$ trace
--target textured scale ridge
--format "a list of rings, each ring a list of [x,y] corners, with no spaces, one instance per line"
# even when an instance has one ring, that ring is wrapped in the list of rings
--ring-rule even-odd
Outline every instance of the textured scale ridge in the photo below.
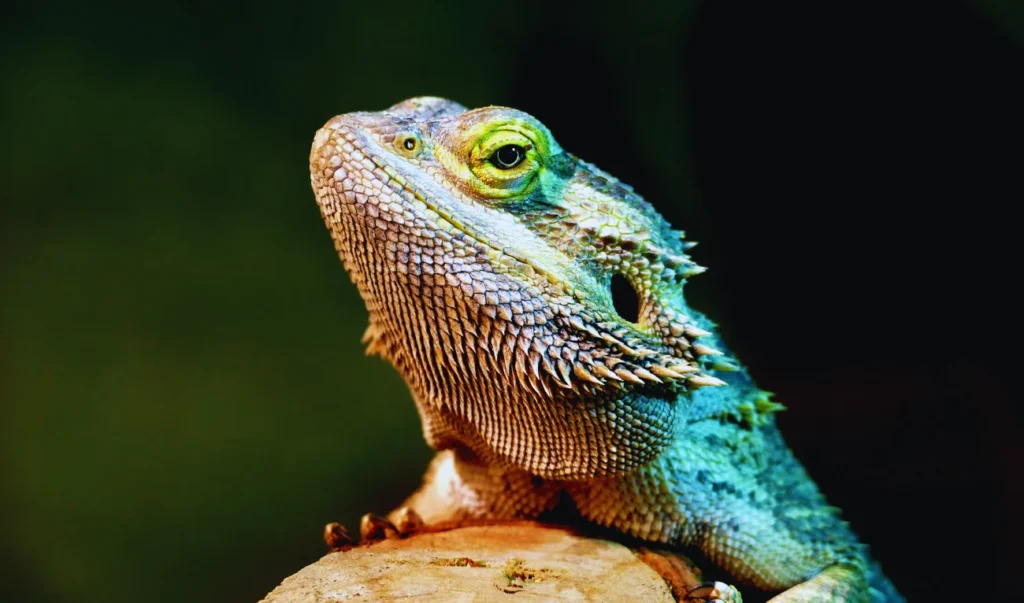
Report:
[[[568,503],[581,519],[631,536],[674,547],[697,548],[741,585],[778,593],[773,601],[902,601],[834,508],[829,505],[780,437],[773,415],[784,408],[757,386],[715,333],[714,324],[684,302],[685,280],[705,271],[687,255],[693,245],[628,185],[563,150],[543,124],[523,112],[498,106],[469,110],[449,100],[420,96],[379,112],[356,112],[335,117],[316,133],[310,155],[311,184],[340,258],[369,310],[370,322],[363,339],[367,352],[391,361],[410,387],[427,442],[438,451],[419,490],[404,503],[429,522],[463,518],[532,518]],[[638,313],[627,320],[616,311],[612,278],[624,278],[637,296]]]

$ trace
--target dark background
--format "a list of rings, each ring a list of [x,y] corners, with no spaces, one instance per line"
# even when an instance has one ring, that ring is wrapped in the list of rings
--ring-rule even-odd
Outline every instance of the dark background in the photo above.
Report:
[[[16,3],[0,8],[0,306],[2,313],[0,440],[0,599],[7,601],[253,601],[322,552],[321,525],[335,518],[353,527],[361,512],[387,510],[413,489],[429,456],[406,388],[386,363],[361,355],[365,311],[335,255],[308,186],[307,154],[314,130],[336,113],[383,108],[410,95],[441,94],[470,106],[506,104],[532,112],[552,129],[562,146],[628,181],[697,241],[696,260],[712,269],[688,286],[691,302],[721,323],[724,336],[762,384],[791,409],[778,419],[794,449],[912,601],[1001,596],[1020,590],[1022,409],[1011,397],[1020,340],[1014,338],[1020,231],[1009,210],[1022,201],[1021,130],[1024,18],[1014,2],[936,2],[669,2],[624,10],[609,2],[545,8],[527,3],[316,2],[275,5]]]

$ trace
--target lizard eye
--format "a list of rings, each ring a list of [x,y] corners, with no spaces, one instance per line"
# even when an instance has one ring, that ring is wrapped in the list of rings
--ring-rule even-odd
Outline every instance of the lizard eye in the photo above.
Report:
[[[507,170],[511,169],[519,165],[525,158],[528,147],[512,144],[507,144],[499,148],[491,155],[489,159],[498,169]]]
[[[399,153],[408,158],[414,158],[419,154],[422,148],[420,137],[413,133],[404,133],[395,137],[394,146]]]
[[[485,124],[489,129],[478,137],[471,135],[472,146],[469,150],[468,166],[483,196],[496,200],[525,193],[536,180],[542,167],[543,155],[535,137],[539,136],[534,131],[517,123],[496,126]]]

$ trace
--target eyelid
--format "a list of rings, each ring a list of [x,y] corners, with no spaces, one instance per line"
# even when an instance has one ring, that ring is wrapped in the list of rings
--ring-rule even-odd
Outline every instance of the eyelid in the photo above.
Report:
[[[514,144],[528,149],[536,147],[536,143],[531,136],[521,129],[505,126],[492,131],[484,136],[478,143],[478,149],[481,155],[489,156],[500,147],[509,144]]]

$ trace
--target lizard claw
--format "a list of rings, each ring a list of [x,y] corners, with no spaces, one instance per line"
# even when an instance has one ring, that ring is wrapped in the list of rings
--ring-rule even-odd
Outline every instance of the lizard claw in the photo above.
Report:
[[[354,541],[347,531],[345,527],[335,521],[324,525],[323,538],[327,546],[331,552],[342,550],[347,547],[354,545]]]
[[[687,592],[684,601],[703,601],[709,603],[742,603],[742,597],[738,590],[734,587],[725,583],[716,581],[703,583],[691,589]]]
[[[365,514],[360,520],[360,537],[362,542],[372,542],[388,538],[403,536],[422,527],[424,522],[421,516],[409,507],[402,507],[395,512],[396,524],[384,517],[370,513]],[[355,542],[344,526],[336,522],[332,522],[325,525],[323,533],[324,540],[331,552],[343,550],[354,546]]]
[[[361,519],[360,524],[360,530],[361,540],[365,542],[397,537],[400,533],[397,527],[390,521],[384,517],[370,513],[366,513]]]
[[[422,518],[416,511],[409,507],[402,507],[395,512],[396,526],[399,534],[404,535],[413,531],[423,526],[425,521]]]

